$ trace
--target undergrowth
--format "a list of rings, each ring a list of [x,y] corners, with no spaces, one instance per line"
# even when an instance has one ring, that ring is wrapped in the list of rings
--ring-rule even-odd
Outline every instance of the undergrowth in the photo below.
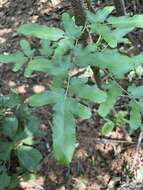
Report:
[[[94,14],[88,11],[86,12],[87,16],[87,21],[84,28],[76,25],[73,17],[72,19],[66,12],[62,16],[62,23],[60,28],[51,27],[34,23],[22,24],[17,30],[18,33],[24,35],[25,37],[20,40],[20,50],[12,54],[5,54],[0,55],[0,62],[8,64],[10,63],[14,63],[13,72],[19,72],[24,69],[24,76],[27,78],[31,78],[35,77],[34,72],[41,72],[50,75],[52,78],[50,89],[38,94],[35,94],[29,97],[28,102],[29,106],[34,107],[39,107],[49,105],[53,107],[53,125],[52,130],[54,155],[59,162],[64,165],[70,165],[76,146],[76,125],[75,120],[79,117],[83,119],[89,119],[92,115],[90,107],[91,103],[98,104],[97,114],[104,120],[104,124],[101,129],[102,135],[107,135],[117,127],[125,127],[131,135],[136,129],[142,130],[143,94],[143,86],[136,86],[133,82],[129,82],[129,86],[125,87],[121,84],[124,79],[132,81],[133,75],[131,74],[138,75],[139,68],[142,68],[143,58],[143,54],[135,55],[127,55],[125,51],[121,47],[129,47],[131,43],[127,36],[127,34],[137,28],[143,28],[143,15],[127,16],[115,17],[110,15],[114,9],[111,5],[99,10]],[[84,75],[81,75],[79,71],[75,75],[73,71],[83,69],[85,73],[89,67],[93,67],[95,66],[100,69],[100,77],[102,82],[100,87],[93,78],[90,79]],[[120,108],[116,109],[115,105],[120,98],[125,96],[128,97],[127,109],[123,110]],[[29,41],[25,38],[28,36],[34,37],[40,39],[40,48],[32,49]],[[88,35],[88,40],[87,45],[82,46],[81,37],[85,31]],[[41,157],[37,160],[39,161]]]

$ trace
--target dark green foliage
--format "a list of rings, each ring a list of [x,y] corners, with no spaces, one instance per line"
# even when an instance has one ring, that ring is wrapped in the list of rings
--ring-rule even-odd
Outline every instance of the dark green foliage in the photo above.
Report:
[[[23,99],[19,95],[15,94],[11,94],[10,96],[2,96],[1,94],[0,101],[0,114],[1,112],[0,119],[0,190],[4,190],[7,186],[9,190],[10,189],[15,189],[19,182],[23,180],[22,176],[26,174],[30,176],[30,172],[36,172],[38,165],[42,158],[41,153],[33,147],[34,143],[34,137],[39,136],[40,132],[39,127],[39,120],[36,116],[32,115],[32,113],[28,107],[24,103]],[[26,172],[29,171],[29,173]]]

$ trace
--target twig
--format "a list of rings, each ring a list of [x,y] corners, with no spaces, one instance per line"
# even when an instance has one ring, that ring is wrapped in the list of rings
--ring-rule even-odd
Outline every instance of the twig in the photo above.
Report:
[[[138,143],[136,149],[135,158],[134,156],[133,164],[131,170],[133,170],[137,161],[138,156],[140,147],[141,146],[141,142],[143,137],[143,132],[140,132],[139,138],[138,139]]]
[[[118,16],[127,15],[125,4],[124,0],[113,0],[114,2],[115,8],[116,6],[116,11]]]
[[[122,139],[115,139],[109,138],[111,139],[105,138],[93,138],[89,137],[91,138],[86,137],[85,138],[87,141],[90,140],[96,143],[97,144],[114,144],[118,143],[127,144],[133,144],[137,143],[134,141],[129,141]]]
[[[134,97],[133,95],[132,97],[132,95],[128,93],[128,91],[123,88],[114,77],[111,72],[108,73],[111,75],[109,75],[111,78],[123,92],[126,93],[127,96],[131,99],[138,105],[140,106],[140,104]],[[102,70],[106,73],[108,72],[104,69]]]

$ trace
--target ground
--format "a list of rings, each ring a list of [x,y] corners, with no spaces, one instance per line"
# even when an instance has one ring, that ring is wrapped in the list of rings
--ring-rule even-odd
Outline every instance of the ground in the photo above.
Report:
[[[70,169],[60,166],[55,160],[52,153],[51,128],[52,127],[51,120],[51,110],[49,107],[45,107],[38,110],[35,112],[41,117],[41,129],[46,132],[46,136],[41,139],[41,143],[38,148],[43,152],[44,159],[41,165],[41,169],[39,172],[40,178],[32,182],[20,184],[24,190],[67,190],[99,190],[103,189],[112,190],[116,189],[120,190],[137,189],[143,189],[140,183],[137,186],[137,182],[143,181],[141,177],[138,173],[139,169],[143,164],[143,152],[141,147],[138,155],[138,159],[135,160],[136,150],[139,132],[133,137],[131,137],[134,144],[129,142],[128,136],[124,130],[118,127],[109,137],[115,140],[102,139],[100,132],[102,121],[97,114],[94,105],[92,105],[93,114],[91,120],[77,121],[77,147],[73,161],[71,165]],[[18,43],[21,36],[17,35],[15,30],[20,24],[30,22],[36,22],[48,25],[56,26],[59,25],[60,16],[63,12],[71,9],[68,3],[62,3],[53,6],[50,1],[44,0],[0,0],[0,45],[1,43],[0,53],[16,51],[19,47]],[[26,97],[34,92],[38,93],[48,88],[50,79],[47,75],[43,78],[43,75],[38,75],[35,80],[29,79],[28,80],[24,78],[22,73],[15,73],[7,66],[0,66],[0,91],[6,95],[12,88],[16,88],[19,93],[26,99]],[[32,44],[36,45],[36,43],[30,38]],[[140,44],[140,50],[142,50],[142,46]],[[125,142],[121,140],[125,138]]]

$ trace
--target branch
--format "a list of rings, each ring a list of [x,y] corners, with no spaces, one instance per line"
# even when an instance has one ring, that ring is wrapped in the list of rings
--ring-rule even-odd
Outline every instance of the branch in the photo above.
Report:
[[[83,0],[70,0],[72,8],[73,8],[74,16],[75,16],[75,20],[76,24],[82,26],[80,25],[84,26],[86,21],[86,15],[84,9]]]
[[[127,14],[124,0],[113,0],[114,2],[114,3],[116,10],[118,16],[122,16]]]

